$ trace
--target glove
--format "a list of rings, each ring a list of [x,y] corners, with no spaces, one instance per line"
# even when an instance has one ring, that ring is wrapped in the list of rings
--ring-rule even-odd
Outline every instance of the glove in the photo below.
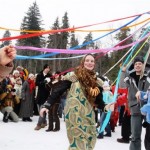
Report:
[[[145,120],[142,124],[143,128],[145,128],[149,125],[148,124]]]
[[[45,78],[44,82],[45,80],[47,84],[48,83],[52,80],[48,77],[46,78]]]
[[[100,91],[98,87],[93,88],[95,89],[91,88],[90,89],[90,94],[95,97],[100,93]]]

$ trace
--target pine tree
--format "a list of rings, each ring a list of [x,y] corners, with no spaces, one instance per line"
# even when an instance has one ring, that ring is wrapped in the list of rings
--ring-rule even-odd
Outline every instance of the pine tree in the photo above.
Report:
[[[90,43],[82,47],[82,49],[94,49],[94,42],[91,42],[93,39],[91,31],[90,33],[88,33],[86,37],[83,39],[85,39],[82,44],[86,44],[84,43],[90,42]]]
[[[10,30],[6,30],[3,36],[3,38],[10,37],[11,35],[12,34],[8,31]],[[3,41],[1,45],[1,47],[3,47],[11,44],[11,41]]]
[[[64,32],[61,32],[60,37],[60,48],[63,49],[67,49],[68,47],[68,42],[69,44],[68,40],[70,36],[68,31]],[[69,61],[67,60],[58,60],[57,62],[57,66],[60,71],[63,70],[68,69],[68,65]],[[69,28],[69,21],[68,14],[66,11],[64,15],[62,18],[62,24],[61,29],[65,29]],[[68,57],[68,54],[58,54],[58,57]]]
[[[30,6],[26,15],[23,19],[23,21],[21,25],[21,30],[39,31],[44,29],[41,28],[42,22],[41,17],[38,5],[37,5],[35,1],[32,6]],[[36,37],[21,39],[20,38],[17,42],[17,45],[26,46],[30,46],[39,47],[43,46],[44,40],[45,39],[41,36],[36,36]],[[24,61],[22,60],[21,62],[22,66],[26,67],[31,72],[35,73],[39,71],[40,71],[43,66],[38,66],[37,68],[37,61],[39,60],[30,60]],[[22,50],[18,52],[18,54],[30,56],[33,56],[41,54],[40,52],[34,51]],[[29,34],[31,33],[21,31],[23,32],[19,33],[22,35]]]
[[[62,32],[61,35],[61,47],[62,49],[66,49],[68,44],[69,34],[69,33],[67,30],[66,32]],[[61,28],[64,29],[70,28],[69,27],[69,23],[68,14],[66,11],[62,19],[62,24]]]
[[[54,33],[49,34],[47,43],[47,47],[50,48],[55,48],[60,49],[60,33],[58,32]],[[59,18],[57,17],[51,29],[54,30],[59,30],[60,29],[59,24]]]
[[[69,45],[70,49],[76,46],[78,46],[79,43],[77,37],[76,39],[74,31],[72,31],[70,37],[70,41]],[[72,64],[71,68],[72,67],[79,65],[77,63],[77,61],[79,60],[75,59],[69,60],[69,63],[67,64]],[[75,54],[70,54],[69,57],[77,56]],[[69,67],[68,66],[68,68],[69,68]]]
[[[61,47],[61,33],[59,32],[55,32],[57,33],[53,33],[49,34],[47,43],[47,47],[49,48],[53,48],[60,49]],[[59,18],[57,17],[54,23],[51,28],[53,30],[59,30],[60,28]],[[57,63],[56,65],[57,60],[56,59],[52,61],[51,62],[52,69],[55,73],[56,69]],[[58,58],[58,55],[54,55],[56,56],[53,56],[53,58]]]

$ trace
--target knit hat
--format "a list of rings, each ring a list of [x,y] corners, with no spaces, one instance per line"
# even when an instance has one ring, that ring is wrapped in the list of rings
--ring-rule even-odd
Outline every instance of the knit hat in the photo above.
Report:
[[[133,64],[136,64],[134,63],[138,62],[144,63],[144,60],[142,56],[138,56],[134,59]]]
[[[110,86],[108,82],[109,81],[104,81],[103,87],[106,86],[104,87]]]
[[[24,69],[22,66],[17,66],[16,69],[20,71]]]
[[[19,71],[18,70],[14,70],[13,73],[13,75],[17,73],[19,74]]]
[[[29,80],[31,77],[34,77],[34,74],[30,73],[28,76]]]

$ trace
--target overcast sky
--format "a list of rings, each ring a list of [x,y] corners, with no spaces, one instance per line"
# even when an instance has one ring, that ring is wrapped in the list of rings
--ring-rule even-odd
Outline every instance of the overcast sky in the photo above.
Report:
[[[54,22],[57,16],[61,19],[65,12],[66,12],[67,10],[70,24],[71,28],[74,24],[75,27],[80,26],[92,24],[101,22],[115,19],[129,16],[150,11],[150,0],[36,0],[38,6],[43,20],[44,28],[49,30],[51,26]],[[32,5],[35,0],[0,0],[1,7],[0,10],[0,26],[3,27],[10,28],[19,29],[23,18],[28,10],[28,8]],[[3,35],[4,31],[5,30],[0,30],[0,36]],[[19,32],[15,34],[19,35]],[[97,29],[96,27],[93,28]]]

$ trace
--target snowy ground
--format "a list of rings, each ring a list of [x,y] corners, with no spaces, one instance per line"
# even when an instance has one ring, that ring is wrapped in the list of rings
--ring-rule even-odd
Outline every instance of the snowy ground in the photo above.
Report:
[[[36,116],[33,117],[33,122],[22,122],[21,120],[17,123],[10,122],[6,123],[5,124],[2,120],[2,116],[0,113],[0,149],[3,150],[67,150],[69,145],[66,133],[65,123],[62,118],[61,121],[61,130],[58,132],[47,132],[45,131],[47,128],[42,129],[38,131],[35,131],[34,128],[35,127],[37,123],[38,117]],[[116,139],[121,137],[120,134],[121,129],[120,126],[118,126],[115,133],[112,133],[112,137],[106,137],[103,139],[98,139],[94,150],[128,150],[129,148],[129,144],[122,144],[117,142]],[[144,150],[143,140],[142,142],[142,150]],[[143,132],[142,139],[144,139],[144,129]]]

